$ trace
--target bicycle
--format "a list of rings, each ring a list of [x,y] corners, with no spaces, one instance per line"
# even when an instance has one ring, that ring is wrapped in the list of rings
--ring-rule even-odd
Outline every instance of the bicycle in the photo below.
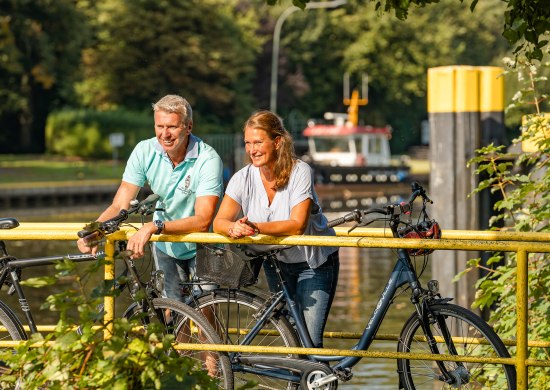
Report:
[[[129,251],[125,251],[123,244],[119,249],[120,256],[124,261],[125,269],[121,276],[117,277],[114,289],[120,292],[127,288],[134,301],[124,312],[123,318],[138,319],[140,326],[147,327],[160,325],[166,334],[174,334],[176,342],[208,344],[222,344],[221,340],[210,324],[204,317],[188,306],[178,301],[161,297],[164,274],[159,271],[153,271],[149,282],[142,282],[133,260],[131,260]],[[19,299],[20,309],[23,313],[31,334],[39,332],[20,281],[21,273],[24,268],[54,264],[67,259],[76,262],[96,261],[104,257],[104,253],[55,256],[25,259],[18,259],[8,254],[4,242],[0,240],[0,286],[7,285],[9,295],[16,293]],[[82,231],[78,232],[78,236],[87,238],[95,244],[103,237],[118,230],[131,214],[138,213],[144,216],[152,213],[151,208],[158,199],[158,195],[151,195],[141,202],[133,201],[129,210],[122,210],[116,217],[104,222],[95,222],[86,226]],[[205,355],[203,351],[177,351],[195,360],[197,365],[208,370],[209,374],[219,379],[220,388],[233,389],[233,376],[228,354],[220,352],[209,352]],[[6,328],[6,334],[0,340],[27,340],[28,336],[22,323],[12,308],[0,300],[0,324]],[[0,229],[14,229],[20,224],[15,218],[2,218],[0,222]],[[103,313],[102,304],[97,311]]]
[[[440,297],[437,281],[429,281],[424,289],[419,279],[427,265],[427,255],[432,251],[420,249],[397,249],[396,263],[377,304],[354,350],[368,350],[394,298],[407,291],[415,309],[402,328],[397,345],[397,352],[427,353],[433,355],[445,355],[448,359],[429,361],[417,359],[397,358],[397,368],[400,388],[410,389],[457,388],[475,388],[516,389],[516,373],[513,365],[475,363],[455,361],[450,356],[473,356],[509,358],[509,353],[500,338],[486,322],[471,311],[450,303],[452,299]],[[202,311],[210,310],[216,320],[215,327],[223,336],[225,342],[237,345],[271,345],[274,338],[275,345],[312,347],[311,340],[301,316],[289,296],[285,281],[281,276],[276,256],[278,249],[262,254],[262,259],[271,263],[277,271],[282,289],[265,300],[236,288],[221,288],[193,297],[189,304]],[[254,354],[230,353],[235,381],[255,379],[260,387],[294,389],[336,389],[339,381],[349,381],[352,377],[352,368],[360,361],[360,357],[341,357],[312,355],[304,356],[289,355],[281,356]],[[419,183],[412,183],[412,193],[406,202],[361,210],[355,210],[329,223],[332,226],[354,221],[352,229],[379,221],[387,222],[394,237],[438,238],[439,224],[429,218],[426,207],[431,201]],[[412,220],[413,203],[417,197],[422,198],[422,206],[417,221]],[[413,256],[423,256],[424,261],[419,271],[412,260]],[[239,257],[239,253],[231,253],[235,257]],[[375,213],[378,217],[368,218]],[[295,322],[292,326],[288,318]]]

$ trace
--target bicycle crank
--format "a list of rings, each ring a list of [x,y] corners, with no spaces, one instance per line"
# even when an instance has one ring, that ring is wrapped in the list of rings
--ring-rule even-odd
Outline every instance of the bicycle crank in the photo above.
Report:
[[[332,390],[337,388],[338,382],[338,378],[331,370],[328,366],[324,366],[324,367],[311,370],[304,372],[300,383],[301,389],[308,390]]]
[[[263,368],[265,370],[269,370],[269,367],[287,370],[297,374],[300,378],[300,385],[302,390],[337,390],[338,378],[326,364],[302,359],[289,358],[255,355],[253,356],[239,356],[240,362],[253,367]]]

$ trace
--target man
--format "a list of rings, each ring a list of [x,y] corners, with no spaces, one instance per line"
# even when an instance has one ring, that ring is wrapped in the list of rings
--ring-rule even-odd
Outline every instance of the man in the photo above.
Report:
[[[128,209],[131,201],[135,199],[141,187],[148,182],[153,192],[160,196],[159,207],[164,210],[155,212],[153,222],[146,223],[128,240],[127,249],[133,251],[133,258],[138,258],[144,255],[145,246],[154,234],[177,234],[208,231],[214,217],[217,204],[223,192],[223,164],[215,150],[200,139],[191,134],[193,126],[191,105],[183,98],[176,95],[167,95],[153,105],[156,137],[142,141],[135,147],[127,163],[121,184],[111,205],[99,216],[98,221],[104,221],[118,215],[121,209]],[[182,299],[181,284],[194,275],[196,247],[195,243],[180,243],[158,242],[154,244],[153,253],[156,268],[165,272],[165,295],[169,298]],[[78,248],[85,253],[97,250],[86,246],[85,240],[79,239]]]

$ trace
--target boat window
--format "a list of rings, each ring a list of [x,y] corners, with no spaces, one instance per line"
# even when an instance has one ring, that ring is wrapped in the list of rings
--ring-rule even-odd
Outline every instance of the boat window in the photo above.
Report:
[[[382,144],[381,139],[377,137],[376,138],[372,138],[372,136],[369,140],[369,154],[381,154],[382,152]]]
[[[355,152],[358,153],[362,153],[363,149],[362,144],[362,138],[356,138],[354,139],[355,143]]]
[[[319,153],[328,152],[349,152],[349,146],[347,138],[315,138],[315,148],[316,152],[321,152]]]

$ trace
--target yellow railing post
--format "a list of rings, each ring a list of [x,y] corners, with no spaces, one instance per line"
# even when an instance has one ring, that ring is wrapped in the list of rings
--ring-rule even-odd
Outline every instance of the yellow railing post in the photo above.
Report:
[[[526,250],[517,250],[517,279],[516,294],[517,316],[517,333],[516,362],[517,384],[517,388],[521,390],[528,388],[528,368],[526,363],[528,356],[528,259]]]
[[[114,280],[115,276],[115,260],[114,262],[115,246],[114,241],[107,239],[105,243],[105,247],[106,261],[104,273],[104,279],[108,282]],[[114,303],[114,296],[104,296],[104,323],[106,326],[106,331],[103,338],[108,338],[112,336],[113,330],[113,324],[115,308]]]

